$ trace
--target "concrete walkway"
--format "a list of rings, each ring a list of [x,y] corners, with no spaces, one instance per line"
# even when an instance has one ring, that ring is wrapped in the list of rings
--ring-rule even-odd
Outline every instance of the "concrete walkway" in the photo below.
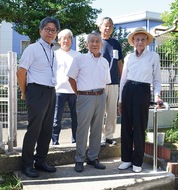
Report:
[[[76,145],[71,143],[72,139],[72,134],[70,126],[71,126],[71,119],[69,118],[64,118],[62,121],[62,129],[59,137],[59,141],[60,145],[57,147],[72,147]],[[24,134],[25,134],[28,122],[26,120],[22,120],[24,121],[18,122],[17,135],[17,147],[14,148],[14,150],[18,150],[21,149],[23,141]],[[114,135],[114,138],[120,138],[120,124],[117,124],[116,131]],[[3,139],[7,139],[8,132],[6,127],[5,129],[4,127],[3,132]],[[7,150],[7,147],[6,148]]]

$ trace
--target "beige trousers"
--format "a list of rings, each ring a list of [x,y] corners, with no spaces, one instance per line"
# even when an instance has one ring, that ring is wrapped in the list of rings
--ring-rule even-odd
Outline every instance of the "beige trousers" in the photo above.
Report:
[[[115,132],[117,120],[117,111],[118,103],[117,105],[118,99],[119,89],[119,85],[107,85],[105,89],[106,95],[106,102],[105,117],[103,123],[103,129],[102,140],[106,141],[105,140],[106,138],[111,139],[112,139]]]

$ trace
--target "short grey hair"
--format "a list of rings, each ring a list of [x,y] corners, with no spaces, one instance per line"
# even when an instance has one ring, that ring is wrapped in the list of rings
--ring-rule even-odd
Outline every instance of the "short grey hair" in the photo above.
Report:
[[[109,17],[103,17],[100,22],[99,25],[99,26],[103,24],[104,20],[109,20],[109,22],[113,25],[114,25],[113,20]]]
[[[41,21],[39,27],[40,30],[44,30],[42,29],[49,23],[53,23],[55,25],[58,32],[60,31],[60,24],[58,19],[53,17],[47,17],[42,20]]]
[[[58,40],[60,40],[62,36],[67,35],[72,38],[70,39],[73,39],[73,34],[71,30],[67,29],[64,29],[60,31],[58,35]]]
[[[89,43],[92,36],[97,36],[102,44],[102,39],[100,34],[96,32],[94,32],[90,33],[87,37],[87,38],[86,42]]]

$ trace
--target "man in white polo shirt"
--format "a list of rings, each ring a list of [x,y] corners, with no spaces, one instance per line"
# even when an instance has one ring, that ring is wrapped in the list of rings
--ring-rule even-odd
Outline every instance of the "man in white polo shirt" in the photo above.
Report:
[[[53,44],[52,42],[54,41],[59,31],[60,27],[58,19],[51,17],[47,17],[40,22],[39,31],[41,37],[40,40],[35,43],[31,44],[25,49],[21,58],[19,68],[17,72],[17,77],[21,92],[21,98],[25,100],[28,108],[28,124],[27,131],[24,137],[22,151],[22,173],[29,177],[38,177],[39,175],[38,171],[51,172],[55,172],[56,168],[53,166],[49,166],[45,161],[48,151],[51,138],[53,122],[54,115],[55,101],[55,90],[54,86],[56,85],[56,67],[57,63],[56,61],[54,52],[52,48]],[[36,152],[34,156],[34,149],[36,146]]]
[[[101,36],[97,33],[92,33],[88,35],[87,41],[87,45],[89,52],[86,54],[82,54],[74,59],[71,67],[68,73],[70,83],[74,91],[77,95],[77,116],[78,122],[76,138],[76,154],[75,158],[76,162],[75,167],[75,171],[80,172],[84,171],[84,166],[86,151],[88,135],[89,128],[90,128],[89,145],[89,149],[87,153],[87,164],[94,167],[98,169],[105,169],[105,165],[101,164],[98,159],[98,155],[100,150],[100,145],[102,129],[103,118],[104,114],[106,97],[104,90],[107,84],[111,83],[109,67],[107,60],[101,56],[100,50],[102,45],[102,41]]]

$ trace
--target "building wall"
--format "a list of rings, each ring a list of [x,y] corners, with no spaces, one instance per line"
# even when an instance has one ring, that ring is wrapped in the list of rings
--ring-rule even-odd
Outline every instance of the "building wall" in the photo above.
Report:
[[[135,28],[139,27],[143,27],[144,28],[154,36],[155,35],[154,30],[154,28],[162,24],[163,22],[160,15],[162,14],[148,11],[142,11],[144,12],[139,12],[134,14],[126,15],[117,18],[113,18],[113,21],[116,28],[119,29],[119,27],[126,28],[128,32],[132,32]]]
[[[126,28],[128,32],[129,31],[132,32],[135,28],[140,27],[145,27],[146,25],[146,20],[142,20],[142,21],[129,22],[125,23],[119,23],[115,24],[116,29],[119,29],[119,27]]]
[[[13,38],[12,45],[12,51],[17,53],[17,55],[19,58],[22,53],[24,49],[23,47],[22,49],[22,41],[28,41],[29,43],[29,37],[24,35],[22,35],[13,30],[12,37]],[[29,44],[28,42],[27,44]]]
[[[13,33],[12,24],[8,23],[4,21],[2,21],[2,23],[0,25],[0,54],[7,54],[8,51],[13,51],[12,46],[12,40],[13,42],[12,33]]]
[[[146,20],[140,20],[142,21],[129,22],[127,23],[115,24],[116,29],[119,29],[119,27],[126,28],[128,32],[133,32],[135,28],[142,27],[146,29],[148,31],[154,36],[155,35],[154,28],[162,24],[164,22],[160,21]]]

